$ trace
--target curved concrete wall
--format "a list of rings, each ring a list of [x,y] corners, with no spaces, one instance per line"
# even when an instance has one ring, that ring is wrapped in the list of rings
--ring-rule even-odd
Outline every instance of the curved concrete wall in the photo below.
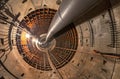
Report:
[[[118,5],[107,11],[81,24],[75,22],[76,27],[79,37],[78,48],[74,57],[68,64],[58,70],[64,79],[119,79],[120,77],[120,72],[119,74],[120,66],[119,60],[120,56],[120,30],[120,6],[118,3]],[[54,71],[44,71],[38,70],[30,66],[26,63],[25,62],[19,54],[15,44],[16,44],[15,38],[16,28],[12,29],[12,34],[11,34],[13,41],[13,47],[12,52],[9,48],[9,42],[8,37],[10,24],[6,22],[8,24],[0,24],[0,51],[1,60],[0,58],[1,63],[0,68],[0,77],[2,76],[6,79],[59,79]],[[10,0],[9,3],[13,9],[13,14],[15,15],[17,15],[19,11],[21,14],[19,18],[18,19],[20,20],[26,15],[28,11],[31,7],[34,9],[33,5],[29,1],[23,4],[22,3],[21,4],[22,0],[19,2],[12,0]],[[10,22],[13,18],[5,14],[5,15],[9,17],[10,18],[6,20]],[[1,50],[1,49],[5,49],[4,48],[9,50]],[[2,41],[4,41],[4,44],[2,44]],[[10,11],[12,11],[11,8]],[[5,39],[3,40],[1,40],[1,39]],[[0,22],[2,21],[1,19]],[[29,4],[29,8],[28,6]],[[4,53],[5,51],[5,55]]]

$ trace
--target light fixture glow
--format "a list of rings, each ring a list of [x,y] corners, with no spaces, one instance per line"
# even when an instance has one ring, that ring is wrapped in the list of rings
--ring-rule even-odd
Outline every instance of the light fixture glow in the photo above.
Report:
[[[26,38],[30,38],[30,35],[28,34],[26,34]]]
[[[33,37],[32,41],[38,43],[38,39],[34,38]]]

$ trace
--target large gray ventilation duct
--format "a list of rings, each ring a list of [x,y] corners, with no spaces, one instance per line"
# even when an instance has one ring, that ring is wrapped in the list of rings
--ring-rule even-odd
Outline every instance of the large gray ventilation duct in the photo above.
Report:
[[[46,39],[46,43],[47,42],[53,37],[53,35],[59,31],[67,25],[71,23],[72,22],[77,21],[81,21],[78,23],[80,23],[89,19],[97,15],[98,14],[99,14],[109,8],[110,8],[110,4],[111,5],[109,0],[63,0],[60,6],[60,7],[57,12],[52,21],[50,25]],[[111,0],[114,1],[116,0]]]

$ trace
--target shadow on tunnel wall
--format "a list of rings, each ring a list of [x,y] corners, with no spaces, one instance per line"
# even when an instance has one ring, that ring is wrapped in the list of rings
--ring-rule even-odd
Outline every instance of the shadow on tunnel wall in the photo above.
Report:
[[[120,1],[118,0],[104,0],[106,1],[101,1],[101,3],[99,4],[94,5],[94,7],[91,7],[87,9],[89,10],[85,10],[82,14],[79,14],[79,16],[74,17],[72,21],[74,23],[77,25],[87,21],[91,19],[92,18],[93,18],[99,15],[104,12],[109,11],[107,10],[112,10],[113,7],[117,7],[120,3]],[[55,35],[54,36],[55,38],[64,33],[66,32],[64,31],[70,30],[66,28],[69,27],[70,24],[68,25],[61,31],[60,31]],[[62,14],[62,13],[61,12],[61,14]],[[71,16],[72,16],[72,15],[71,14]],[[70,16],[69,15],[69,17],[70,17]],[[62,32],[63,32],[63,33],[62,34]]]
[[[67,32],[71,30],[71,29],[75,29],[75,25],[72,23],[68,25],[58,32],[54,35],[54,38],[56,38],[60,36],[61,35],[62,35]]]
[[[84,14],[83,17],[81,16],[74,20],[76,21],[73,21],[77,23],[75,24],[80,24],[91,19],[92,18],[93,18],[99,15],[104,12],[105,12],[109,9],[113,9],[111,8],[116,7],[120,5],[120,1],[118,0],[107,0],[108,3],[102,2],[101,5],[98,5]],[[104,7],[103,8],[103,6],[104,6]]]

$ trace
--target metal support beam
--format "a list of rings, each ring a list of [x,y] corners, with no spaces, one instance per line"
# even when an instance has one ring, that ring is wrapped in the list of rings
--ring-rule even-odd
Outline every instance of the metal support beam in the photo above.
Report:
[[[50,41],[55,34],[69,24],[73,22],[79,21],[79,23],[81,23],[85,21],[94,17],[104,11],[110,8],[110,0],[63,0],[60,6],[60,7],[56,13],[56,14],[53,19],[50,25],[46,39],[46,42]],[[116,0],[112,0],[117,4],[119,2]]]

